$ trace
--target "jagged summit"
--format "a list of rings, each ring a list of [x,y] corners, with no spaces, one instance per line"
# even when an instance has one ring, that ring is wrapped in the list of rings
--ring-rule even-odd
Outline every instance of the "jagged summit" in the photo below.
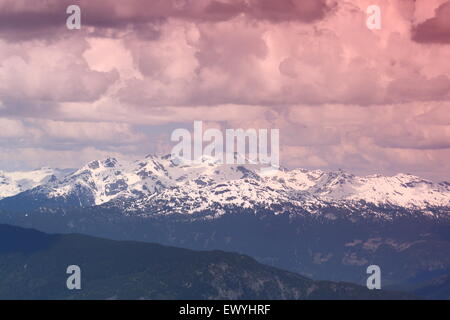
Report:
[[[260,208],[289,212],[294,208],[315,212],[318,207],[328,206],[359,207],[361,203],[379,206],[395,206],[403,208],[423,210],[432,207],[450,208],[450,183],[434,183],[409,174],[357,176],[341,170],[330,172],[302,169],[270,171],[261,171],[259,165],[227,165],[218,163],[215,159],[206,157],[194,163],[180,163],[168,156],[159,157],[154,155],[149,155],[143,159],[134,161],[124,161],[111,157],[101,160],[95,160],[72,172],[44,168],[40,170],[27,172],[0,172],[0,198],[10,197],[26,191],[32,194],[55,200],[76,197],[83,206],[105,205],[118,206],[126,212],[132,211],[155,212],[166,214],[175,213],[189,214],[207,210],[214,210],[219,214],[225,207]]]
[[[22,192],[36,187],[47,183],[53,180],[57,180],[72,171],[71,169],[62,170],[58,169],[53,169],[46,167],[41,168],[30,171],[22,171],[8,172],[0,171],[0,199],[7,197],[13,196]]]

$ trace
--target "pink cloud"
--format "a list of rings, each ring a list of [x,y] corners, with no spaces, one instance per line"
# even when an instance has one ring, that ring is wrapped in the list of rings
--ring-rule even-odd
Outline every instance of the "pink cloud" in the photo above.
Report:
[[[450,177],[449,157],[450,47],[446,38],[448,5],[441,0],[419,1],[387,0],[382,3],[383,21],[381,30],[374,31],[367,29],[365,9],[372,1],[254,0],[241,1],[215,0],[142,1],[74,1],[82,6],[84,28],[78,32],[65,31],[65,7],[70,1],[36,0],[33,6],[22,0],[0,0],[0,78],[0,118],[6,129],[0,140],[0,147],[11,160],[18,161],[12,146],[30,163],[44,149],[51,151],[51,157],[41,156],[40,163],[60,157],[62,163],[71,163],[76,150],[87,153],[81,159],[94,158],[108,153],[131,154],[148,153],[150,149],[167,150],[169,132],[175,127],[189,127],[194,120],[205,120],[208,125],[222,128],[280,128],[282,143],[282,163],[289,166],[334,169],[339,167],[360,173],[409,171],[435,178]]]
[[[450,1],[443,4],[437,8],[435,12],[435,16],[425,21],[414,27],[413,32],[413,39],[420,43],[443,43],[450,44]]]

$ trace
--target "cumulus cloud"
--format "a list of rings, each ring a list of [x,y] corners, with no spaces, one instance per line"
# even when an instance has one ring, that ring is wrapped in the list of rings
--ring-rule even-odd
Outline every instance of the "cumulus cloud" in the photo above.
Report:
[[[161,29],[159,41],[147,41],[134,38],[128,40],[128,47],[143,78],[131,80],[118,94],[123,102],[151,107],[169,105],[183,106],[229,104],[268,105],[274,106],[295,104],[300,102],[313,104],[334,103],[359,104],[363,105],[449,99],[450,71],[447,59],[450,49],[446,47],[435,48],[423,46],[411,40],[412,13],[404,13],[406,2],[390,1],[384,5],[383,28],[380,32],[373,32],[365,27],[366,14],[364,4],[340,3],[327,18],[310,25],[289,22],[277,23],[268,20],[252,23],[245,17],[235,17],[225,22],[185,23],[170,19]]]
[[[145,37],[156,38],[159,32],[152,25],[157,26],[172,18],[202,22],[206,21],[215,22],[228,20],[240,15],[244,15],[252,19],[278,22],[287,21],[298,21],[309,23],[323,18],[332,9],[326,0],[154,0],[150,1],[142,0],[128,0],[126,3],[120,0],[111,0],[106,3],[98,0],[35,0],[32,4],[26,0],[0,0],[0,35],[11,41],[24,40],[35,38],[49,39],[56,36],[61,37],[69,33],[65,30],[66,8],[70,5],[79,5],[82,9],[83,25],[95,28],[88,30],[89,33],[106,35],[117,34],[118,30],[128,29]]]
[[[60,158],[61,166],[77,163],[73,154],[80,154],[79,163],[108,154],[137,155],[157,151],[167,152],[170,148],[170,131],[179,127],[191,128],[193,120],[204,120],[207,127],[232,128],[277,128],[281,131],[282,162],[284,166],[330,169],[342,168],[359,173],[391,173],[406,171],[438,179],[450,179],[448,158],[450,154],[450,75],[448,30],[449,2],[445,0],[386,0],[381,3],[382,15],[382,30],[369,30],[366,26],[366,8],[374,2],[367,0],[213,0],[97,1],[35,0],[32,5],[26,0],[0,0],[0,125],[6,129],[0,134],[0,146],[5,152],[0,163],[11,161],[30,166],[48,161],[51,166]],[[82,9],[82,30],[69,32],[65,27],[66,6],[77,3]]]
[[[0,113],[7,114],[46,113],[56,108],[55,104],[73,101],[96,101],[118,78],[117,71],[102,72],[91,70],[86,62],[81,56],[88,47],[87,42],[77,39],[66,39],[53,44],[45,45],[41,43],[34,42],[18,44],[10,44],[0,41],[0,98],[4,106],[0,111]]]

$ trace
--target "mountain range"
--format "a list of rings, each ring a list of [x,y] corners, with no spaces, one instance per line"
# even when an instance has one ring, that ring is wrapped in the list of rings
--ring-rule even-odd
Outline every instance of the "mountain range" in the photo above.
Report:
[[[298,169],[261,171],[258,165],[228,165],[215,163],[215,159],[204,157],[201,162],[193,165],[184,165],[167,157],[148,156],[143,160],[131,162],[119,161],[114,158],[108,158],[102,161],[93,161],[70,173],[66,170],[55,170],[46,168],[29,172],[12,172],[1,174],[0,199],[22,194],[56,203],[60,202],[82,207],[103,205],[119,207],[128,213],[135,212],[158,214],[193,214],[215,208],[215,215],[220,214],[220,209],[230,207],[270,209],[277,213],[292,212],[292,208],[312,214],[320,213],[320,208],[333,206],[359,209],[363,206],[396,207],[411,210],[421,210],[422,214],[436,214],[428,208],[450,208],[450,182],[434,183],[409,174],[399,174],[391,177],[376,175],[360,177],[342,171],[332,172]],[[442,216],[448,217],[447,211]]]
[[[151,242],[197,250],[223,250],[249,255],[263,263],[307,276],[316,280],[345,281],[364,285],[367,277],[366,267],[371,264],[379,265],[383,274],[383,285],[413,291],[421,287],[424,297],[450,299],[445,289],[433,290],[450,272],[450,184],[446,182],[435,183],[409,174],[357,176],[343,171],[326,172],[319,170],[294,169],[264,170],[258,165],[227,165],[218,163],[214,158],[203,157],[198,163],[188,164],[168,156],[160,157],[151,155],[136,161],[123,161],[113,158],[91,161],[79,169],[65,170],[42,169],[26,173],[5,173],[0,195],[0,223],[36,228],[47,232],[70,233],[74,232],[120,240],[133,240]]]
[[[68,174],[73,170],[69,169],[63,170],[58,169],[44,168],[30,171],[24,171],[8,172],[0,171],[0,199],[7,197],[13,196],[22,192],[50,182],[52,178],[53,179],[58,179],[63,177]]]
[[[290,300],[307,299],[414,299],[414,295],[380,290],[369,290],[364,287],[346,283],[336,283],[325,281],[314,281],[296,274],[263,265],[247,256],[219,251],[203,252],[138,242],[115,241],[74,234],[66,235],[51,235],[29,229],[0,225],[0,299],[134,299],[176,299],[181,300],[234,299]],[[81,269],[80,290],[69,290],[66,285],[69,276],[66,272],[67,267],[75,264]]]

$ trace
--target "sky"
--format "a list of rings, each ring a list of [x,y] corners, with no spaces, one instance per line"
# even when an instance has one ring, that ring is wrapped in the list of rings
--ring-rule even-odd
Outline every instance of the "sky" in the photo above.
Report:
[[[128,159],[136,159],[151,153],[168,154],[174,144],[169,138],[175,128],[191,128],[194,121],[202,120],[208,128],[280,129],[280,162],[284,167],[330,170],[342,169],[357,174],[381,174],[410,173],[437,181],[450,180],[450,1],[442,0],[153,0],[69,0],[0,0],[0,170],[17,170],[41,167],[78,167],[91,160],[112,156]],[[75,4],[81,8],[81,30],[68,30],[66,7]],[[381,7],[381,30],[371,30],[366,25],[367,9],[371,4]]]

